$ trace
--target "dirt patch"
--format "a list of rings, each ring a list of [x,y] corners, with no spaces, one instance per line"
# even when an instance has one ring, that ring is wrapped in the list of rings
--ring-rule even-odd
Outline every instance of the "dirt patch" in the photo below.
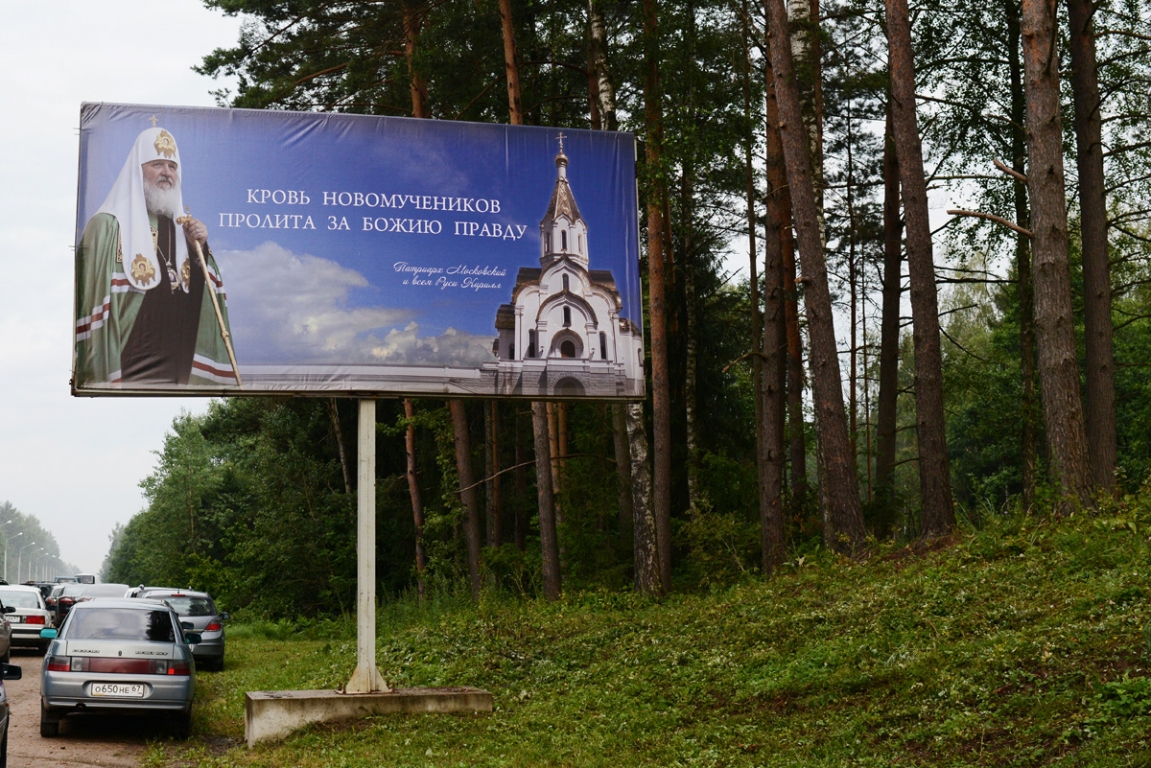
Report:
[[[9,768],[42,768],[47,765],[56,768],[138,768],[145,751],[145,743],[164,734],[162,720],[153,717],[100,715],[67,717],[61,722],[60,735],[55,738],[42,738],[39,733],[41,656],[38,652],[13,649],[11,662],[22,668],[22,680],[4,682],[10,704],[10,718],[8,750]]]

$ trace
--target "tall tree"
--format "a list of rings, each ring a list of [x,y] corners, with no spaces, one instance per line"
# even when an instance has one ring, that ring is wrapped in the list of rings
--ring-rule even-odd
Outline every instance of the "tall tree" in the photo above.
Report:
[[[657,0],[643,0],[645,140],[645,165],[648,174],[647,243],[649,278],[649,314],[651,329],[653,452],[653,510],[655,525],[656,551],[659,567],[661,590],[666,593],[671,589],[671,397],[667,353],[667,320],[665,262],[667,233],[664,212],[665,186],[662,163],[663,113],[661,100],[659,8]]]
[[[771,61],[780,115],[780,132],[792,200],[794,224],[801,258],[805,288],[804,299],[809,328],[813,399],[822,453],[820,487],[827,500],[827,525],[824,532],[825,545],[838,551],[852,554],[862,545],[866,535],[863,523],[854,458],[847,430],[830,295],[812,170],[792,58],[784,0],[766,0]]]
[[[1110,265],[1107,235],[1107,212],[1104,171],[1101,105],[1093,17],[1096,4],[1091,0],[1067,0],[1070,31],[1071,76],[1077,156],[1084,293],[1086,426],[1092,478],[1095,485],[1109,492],[1114,492],[1117,455]]]
[[[1038,394],[1036,390],[1036,348],[1031,239],[1025,232],[1015,231],[1015,269],[1018,294],[1021,395],[1020,443],[1022,498],[1023,509],[1031,510],[1035,500],[1038,459]],[[1012,198],[1016,225],[1029,232],[1031,225],[1026,183],[1026,96],[1024,92],[1021,53],[1021,28],[1020,7],[1017,0],[1005,0],[1004,8],[1007,25],[1007,44],[1010,91],[1010,139],[1011,165],[1013,172]]]
[[[1028,181],[1033,238],[1035,312],[1044,421],[1047,436],[1052,481],[1061,489],[1066,501],[1083,506],[1092,505],[1092,493],[1075,345],[1070,282],[1069,250],[1064,181],[1055,0],[1022,0],[1021,24],[1027,108]]]
[[[886,117],[884,152],[884,256],[877,420],[876,495],[880,511],[874,532],[877,538],[883,539],[890,535],[892,526],[895,484],[900,326],[902,287],[902,221],[900,213],[900,172],[893,131],[891,109],[889,105]]]
[[[479,505],[471,465],[471,443],[465,405],[462,400],[454,399],[449,402],[454,433],[455,455],[460,490],[459,494],[465,512],[464,529],[467,557],[467,564],[472,595],[478,598],[481,588],[481,538]]]
[[[925,174],[916,112],[915,79],[911,40],[910,17],[906,0],[886,0],[891,78],[891,102],[892,122],[899,163],[901,194],[905,216],[907,257],[911,282],[911,294],[914,330],[916,425],[922,510],[921,526],[924,537],[936,537],[949,534],[955,524],[945,429],[939,319]]]
[[[558,599],[561,593],[561,573],[558,540],[557,518],[551,445],[551,431],[548,404],[541,402],[533,402],[531,410],[534,442],[542,553],[542,568],[545,594],[550,600]],[[522,125],[524,120],[521,104],[520,81],[517,50],[511,14],[510,0],[501,0],[500,5],[502,34],[510,120],[512,125]],[[540,446],[546,446],[547,450],[541,453]]]
[[[406,422],[405,433],[406,474],[415,530],[415,549],[418,601],[423,602],[426,596],[425,572],[427,565],[427,560],[423,537],[424,531],[424,512],[417,471],[417,465],[414,404],[410,398],[404,398],[403,405]]]
[[[767,186],[764,247],[764,310],[762,346],[763,368],[762,391],[758,390],[755,395],[763,400],[759,439],[761,565],[765,574],[774,573],[783,563],[785,556],[785,531],[782,498],[783,487],[785,390],[788,382],[788,331],[785,251],[791,248],[791,225],[786,173],[779,130],[779,113],[770,58],[765,57],[765,135],[767,165],[766,170]],[[802,405],[792,427],[798,434],[802,453]],[[797,484],[793,453],[793,493]],[[797,381],[802,381],[801,370]]]

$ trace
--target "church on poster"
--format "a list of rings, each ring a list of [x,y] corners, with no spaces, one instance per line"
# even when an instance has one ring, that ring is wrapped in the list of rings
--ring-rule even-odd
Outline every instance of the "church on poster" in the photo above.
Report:
[[[492,347],[498,361],[484,365],[484,374],[495,374],[495,391],[501,395],[576,397],[582,396],[619,397],[642,395],[644,381],[642,328],[621,315],[622,301],[611,270],[590,269],[588,226],[580,212],[566,174],[569,162],[563,148],[563,133],[555,160],[557,176],[550,201],[540,225],[540,266],[520,268],[510,302],[499,307],[495,321],[498,336]]]

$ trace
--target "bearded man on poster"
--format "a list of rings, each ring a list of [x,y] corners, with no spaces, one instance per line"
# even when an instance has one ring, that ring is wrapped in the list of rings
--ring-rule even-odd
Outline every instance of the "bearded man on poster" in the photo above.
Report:
[[[139,134],[114,185],[98,212],[88,221],[76,251],[77,306],[73,387],[136,384],[164,389],[164,385],[233,386],[237,383],[225,338],[228,324],[224,285],[218,267],[207,245],[207,226],[184,213],[181,186],[182,167],[175,139],[166,129],[154,127]],[[198,253],[207,261],[208,286]],[[216,294],[219,314],[213,306],[211,291]]]

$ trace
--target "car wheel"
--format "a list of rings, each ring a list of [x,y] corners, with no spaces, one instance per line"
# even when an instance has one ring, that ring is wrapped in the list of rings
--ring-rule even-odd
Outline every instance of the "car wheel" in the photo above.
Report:
[[[50,712],[42,703],[41,709],[40,730],[41,737],[50,738],[58,736],[61,716],[57,713]]]
[[[2,742],[0,742],[0,768],[7,768],[7,757],[8,735],[8,729],[6,725]]]
[[[191,730],[191,725],[192,715],[190,707],[187,712],[173,713],[170,720],[170,730],[171,734],[175,739],[183,741],[189,738]]]

